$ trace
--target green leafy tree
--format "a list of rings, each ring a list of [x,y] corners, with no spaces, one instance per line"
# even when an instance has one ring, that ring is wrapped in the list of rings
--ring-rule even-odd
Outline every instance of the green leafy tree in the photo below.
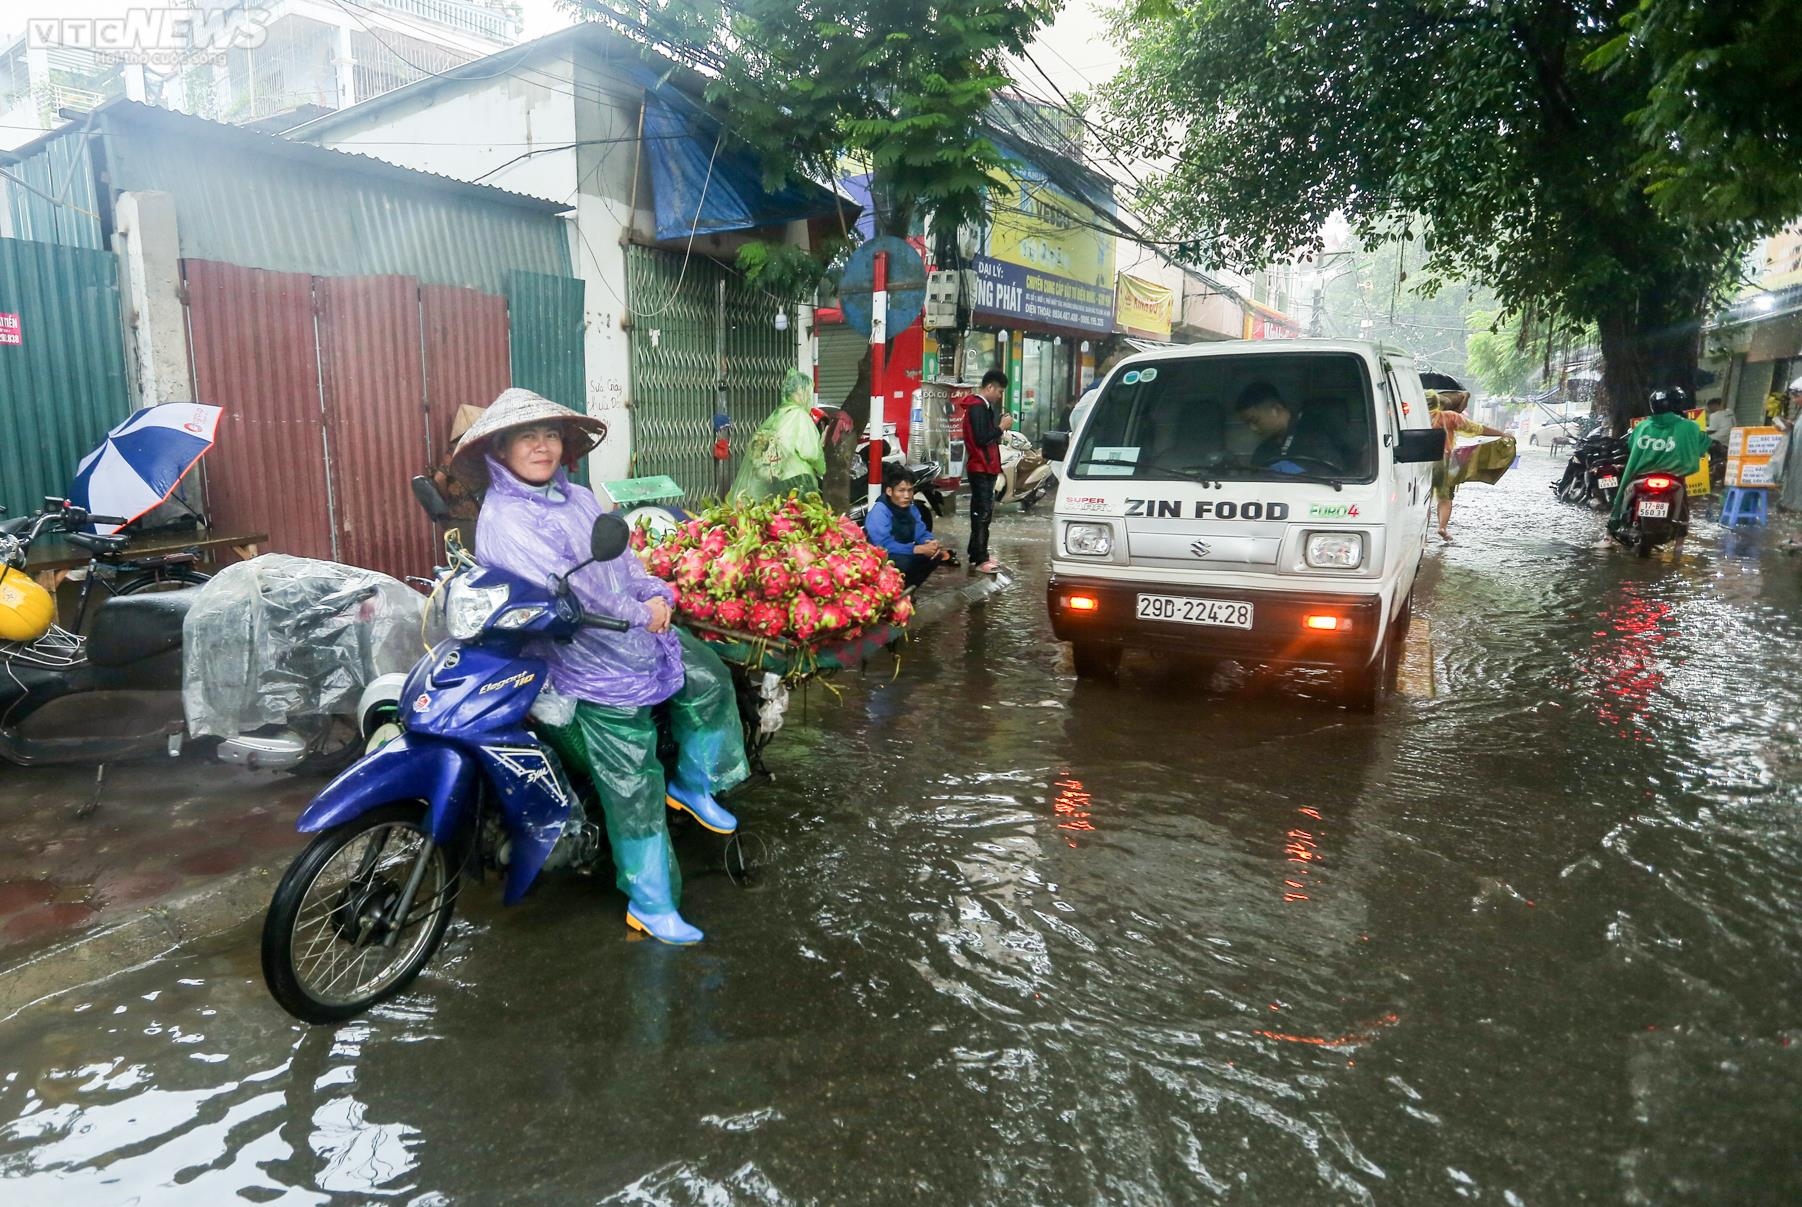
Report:
[[[1358,244],[1320,258],[1324,279],[1319,291],[1319,334],[1330,337],[1370,339],[1399,346],[1414,353],[1422,368],[1445,373],[1462,381],[1467,375],[1467,312],[1480,301],[1492,305],[1494,300],[1467,282],[1446,282],[1422,270],[1428,254],[1419,240],[1397,239],[1368,245]]]
[[[1130,62],[1109,89],[1113,125],[1138,132],[1147,152],[1166,158],[1170,172],[1147,189],[1146,201],[1164,227],[1196,243],[1211,261],[1244,268],[1318,248],[1322,225],[1337,211],[1369,242],[1399,227],[1428,241],[1430,273],[1448,280],[1474,279],[1493,290],[1502,307],[1551,325],[1594,322],[1605,357],[1605,386],[1618,425],[1656,383],[1693,379],[1699,316],[1723,284],[1755,227],[1742,220],[1673,212],[1648,198],[1639,164],[1644,152],[1629,123],[1645,107],[1655,76],[1645,58],[1621,55],[1604,71],[1585,62],[1610,40],[1633,5],[1552,0],[1490,0],[1485,4],[1357,0],[1135,0],[1116,26]]]
[[[1006,58],[1021,52],[1056,11],[1052,0],[669,0],[647,6],[624,0],[580,0],[575,7],[698,67],[712,78],[706,92],[732,134],[756,150],[768,185],[837,179],[847,158],[871,173],[877,233],[906,235],[926,224],[941,232],[983,220],[1002,155],[983,132],[982,119],[998,91],[1007,85]],[[807,264],[768,245],[754,245],[741,254],[740,266],[765,288],[799,292],[820,278],[839,244]],[[869,369],[867,358],[846,405],[861,427],[869,418]]]
[[[1630,116],[1643,153],[1637,166],[1649,182],[1648,190],[1658,205],[1672,213],[1735,218],[1769,225],[1780,224],[1802,213],[1802,3],[1792,0],[1708,3],[1697,0],[1643,0],[1622,18],[1622,31],[1590,56],[1588,66],[1605,74],[1650,75],[1653,80],[1645,105]]]
[[[1550,357],[1550,342],[1544,334],[1535,335],[1519,315],[1502,315],[1492,311],[1474,311],[1468,316],[1469,332],[1467,343],[1469,369],[1472,377],[1489,393],[1501,395],[1521,395],[1529,392],[1533,382],[1545,367]]]

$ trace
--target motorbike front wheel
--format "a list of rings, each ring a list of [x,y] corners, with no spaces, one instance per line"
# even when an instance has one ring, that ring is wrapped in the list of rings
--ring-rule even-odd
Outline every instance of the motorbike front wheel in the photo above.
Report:
[[[316,1024],[340,1023],[403,991],[428,963],[450,925],[459,882],[460,862],[424,832],[425,806],[418,802],[383,807],[318,835],[288,868],[277,887],[265,919],[261,953],[265,981],[278,1003],[297,1019]],[[415,886],[406,918],[393,917],[409,882]]]

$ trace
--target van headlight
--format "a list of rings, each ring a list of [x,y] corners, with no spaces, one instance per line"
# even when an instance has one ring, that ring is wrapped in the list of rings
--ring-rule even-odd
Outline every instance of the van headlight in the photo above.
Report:
[[[1111,525],[1103,523],[1070,523],[1065,526],[1065,549],[1070,555],[1093,557],[1109,557],[1113,549],[1113,533]]]
[[[1305,561],[1310,568],[1351,570],[1361,567],[1365,556],[1365,539],[1362,533],[1330,532],[1315,532],[1308,535],[1305,547]]]
[[[509,591],[505,585],[477,587],[460,578],[451,582],[445,590],[445,629],[454,640],[467,641],[479,636],[487,622],[497,609],[507,602]]]

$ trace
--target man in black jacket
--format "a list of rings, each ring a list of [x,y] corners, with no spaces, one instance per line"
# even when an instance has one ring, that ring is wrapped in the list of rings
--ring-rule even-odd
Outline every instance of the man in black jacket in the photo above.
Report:
[[[963,433],[966,447],[966,473],[970,482],[970,533],[968,553],[971,567],[976,572],[994,574],[1001,569],[989,553],[989,530],[994,510],[995,482],[1001,471],[1000,442],[1002,433],[1012,427],[1012,418],[1000,409],[1010,380],[1004,372],[994,368],[985,373],[977,393],[959,400],[964,407]]]

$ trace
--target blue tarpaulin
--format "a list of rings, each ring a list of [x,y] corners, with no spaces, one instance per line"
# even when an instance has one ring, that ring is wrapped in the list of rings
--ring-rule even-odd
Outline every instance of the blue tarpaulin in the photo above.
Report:
[[[831,214],[842,205],[848,223],[854,220],[858,207],[813,184],[793,184],[773,192],[763,188],[761,167],[756,152],[724,131],[685,96],[672,96],[667,87],[647,92],[644,114],[645,149],[651,165],[656,235],[659,240],[687,239],[691,236],[743,230]]]

